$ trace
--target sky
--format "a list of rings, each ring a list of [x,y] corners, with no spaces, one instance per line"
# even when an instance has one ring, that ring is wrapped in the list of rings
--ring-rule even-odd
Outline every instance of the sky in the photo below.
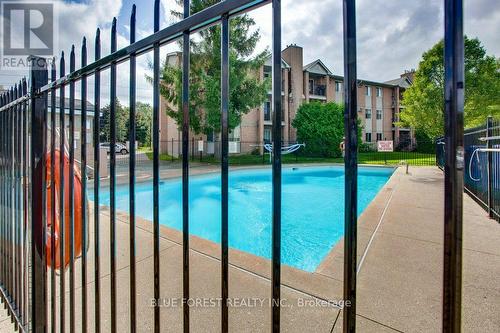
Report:
[[[357,0],[357,44],[358,78],[381,82],[396,78],[406,70],[418,67],[422,53],[434,45],[444,35],[443,10],[443,0],[421,0],[417,1],[399,0]],[[131,7],[135,3],[137,7],[137,39],[144,38],[153,32],[153,0],[53,0],[57,3],[56,10],[58,26],[58,44],[56,57],[64,50],[67,56],[73,43],[76,48],[76,63],[79,67],[80,47],[83,36],[88,37],[89,61],[93,60],[93,51],[95,31],[98,26],[101,30],[103,54],[109,53],[110,30],[112,18],[117,16],[118,26],[118,48],[123,47],[129,43],[129,26]],[[296,44],[304,48],[304,65],[320,58],[334,74],[343,75],[342,24],[342,0],[282,0],[282,45]],[[464,0],[464,31],[470,37],[478,37],[490,55],[500,57],[500,7],[497,0]],[[249,14],[256,22],[255,29],[260,29],[261,37],[256,52],[271,46],[271,6],[267,5],[253,11]],[[137,88],[138,100],[148,102],[152,100],[151,86],[144,77],[150,72],[151,53],[138,58]],[[129,77],[128,64],[124,63],[118,67],[118,97],[126,103],[128,96],[128,83]],[[173,0],[161,0],[161,29],[177,21],[169,14],[172,9],[180,9]],[[26,75],[25,71],[0,70],[0,85],[10,85]],[[109,94],[106,84],[109,75],[103,72],[102,93],[104,102]],[[161,48],[162,59],[169,52],[178,49],[174,43]],[[89,84],[89,95],[93,93],[91,78]]]

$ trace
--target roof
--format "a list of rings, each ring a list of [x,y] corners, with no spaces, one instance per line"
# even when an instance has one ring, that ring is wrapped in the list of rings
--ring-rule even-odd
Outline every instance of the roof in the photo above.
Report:
[[[392,88],[397,87],[395,86],[397,85],[386,82],[378,82],[367,80],[362,79],[358,79],[358,85],[367,84],[373,86],[387,87]],[[334,79],[339,81],[343,81],[344,79],[344,77],[339,75],[333,74],[331,74],[330,77],[332,77]]]
[[[308,72],[323,75],[332,75],[332,73],[324,63],[319,59],[316,60],[308,64],[303,67],[303,70]]]
[[[82,108],[82,101],[79,99],[74,99],[74,101],[75,107],[74,105],[75,110],[81,110]],[[87,101],[86,103],[87,111],[93,112],[94,110],[94,106],[91,102]],[[70,98],[65,98],[64,103],[64,107],[65,109],[69,109],[70,102]],[[56,109],[59,109],[60,105],[59,95],[56,98]],[[51,105],[51,100],[49,97],[48,102],[48,106],[50,109]]]
[[[411,85],[411,83],[408,78],[404,77],[400,77],[400,78],[395,79],[384,82],[384,83],[393,85],[398,86],[404,88],[409,88]]]
[[[270,54],[266,59],[266,60],[264,64],[266,66],[272,66],[272,58]],[[291,66],[282,58],[281,57],[282,63],[282,68],[288,69]]]

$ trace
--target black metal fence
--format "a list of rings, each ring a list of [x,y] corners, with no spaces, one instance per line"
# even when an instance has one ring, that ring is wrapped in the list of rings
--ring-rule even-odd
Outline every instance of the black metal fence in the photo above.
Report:
[[[69,74],[65,70],[67,57],[62,53],[59,65],[52,61],[50,76],[46,58],[31,57],[29,85],[25,80],[0,96],[1,162],[0,280],[2,297],[19,330],[37,332],[75,330],[76,322],[81,323],[83,331],[101,331],[104,296],[110,304],[110,331],[117,332],[116,170],[117,156],[113,148],[110,153],[109,161],[110,222],[109,253],[101,252],[100,207],[95,205],[93,214],[94,238],[88,239],[89,217],[87,206],[87,142],[91,140],[83,130],[81,141],[81,161],[77,162],[75,156],[75,84],[81,84],[80,95],[82,101],[87,100],[87,79],[94,77],[93,103],[96,110],[101,108],[101,71],[109,70],[111,141],[112,148],[116,140],[115,116],[116,112],[117,64],[128,61],[130,68],[130,143],[135,141],[136,57],[153,50],[153,232],[153,277],[154,299],[160,298],[159,170],[160,46],[182,38],[182,103],[183,115],[182,158],[183,299],[189,299],[189,158],[189,40],[192,33],[215,24],[222,25],[221,44],[221,142],[221,231],[221,327],[223,332],[228,332],[228,180],[229,22],[229,18],[266,4],[272,3],[272,72],[273,120],[272,141],[274,147],[282,147],[281,46],[281,0],[225,0],[190,16],[190,0],[184,0],[184,19],[160,30],[160,1],[156,0],[154,6],[154,33],[136,42],[135,37],[135,5],[130,19],[130,45],[117,51],[116,18],[111,28],[111,54],[101,57],[99,29],[95,38],[94,62],[87,64],[87,46],[84,38],[81,49],[81,66],[77,70],[74,46],[69,55]],[[461,305],[460,301],[461,275],[462,173],[456,151],[462,146],[463,112],[463,55],[462,2],[458,0],[445,0],[445,43],[446,123],[445,180],[446,186],[444,264],[443,329],[459,331]],[[344,299],[349,306],[343,308],[343,326],[345,332],[354,332],[356,324],[357,214],[357,176],[358,150],[355,0],[343,0],[345,97],[345,172]],[[281,148],[272,152],[272,255],[271,266],[272,332],[280,332],[281,252]],[[131,146],[129,168],[129,250],[130,272],[129,327],[132,332],[137,331],[135,186],[136,148]],[[102,166],[99,150],[99,117],[95,117],[92,138],[94,146],[93,172],[98,175]],[[101,289],[101,257],[109,255],[110,289],[106,296]],[[89,273],[94,275],[93,320],[89,320],[90,308],[88,303],[87,277]],[[63,109],[67,90],[70,102],[69,131],[66,139],[66,119],[62,111],[57,120],[56,103]],[[76,259],[78,255],[82,282],[80,298],[75,292]],[[94,248],[93,272],[88,272],[86,248],[92,243]],[[160,332],[160,306],[158,302],[154,307],[154,332]],[[190,326],[190,309],[186,305],[183,309],[183,328],[188,333]],[[93,177],[93,201],[99,202],[100,177]],[[87,109],[84,102],[82,108],[81,126],[85,126]],[[83,310],[77,319],[76,302],[80,303]]]
[[[40,191],[33,189],[36,185],[41,190],[41,185],[39,181],[35,182],[29,181],[34,176],[41,176],[42,172],[40,161],[41,154],[34,154],[34,148],[41,149],[40,145],[32,141],[33,135],[43,138],[43,127],[30,126],[44,114],[27,112],[36,101],[30,101],[26,96],[28,92],[27,82],[24,80],[2,95],[0,101],[1,105],[11,105],[0,113],[0,203],[0,228],[1,238],[0,249],[1,261],[0,266],[1,296],[17,326],[23,330],[31,319],[29,315],[29,302],[39,301],[38,293],[29,294],[30,290],[27,283],[30,277],[28,268],[32,262],[30,255],[30,234],[28,220],[39,222],[43,216],[29,216],[32,212],[33,203],[37,201],[41,202]],[[38,242],[37,238],[32,242]]]
[[[359,147],[358,158],[358,164],[381,165],[386,165],[390,166],[406,164],[413,166],[436,166],[435,141],[418,141],[412,140],[400,144],[395,142],[394,151],[378,151],[376,142],[364,143]],[[282,141],[282,163],[299,163],[303,162],[344,163],[341,149],[338,144],[328,149],[324,149],[320,152],[310,150],[307,142],[297,141]],[[233,165],[247,165],[270,164],[271,158],[272,143],[265,141],[254,141],[228,140],[229,163]],[[198,138],[192,137],[188,149],[190,159],[195,162],[220,163],[222,141],[208,141],[202,137]],[[162,161],[178,162],[182,157],[182,141],[173,139],[160,143],[160,152]],[[150,160],[151,152],[144,150],[136,155],[137,163],[146,163]],[[129,153],[117,157],[117,164],[128,165],[130,158]]]
[[[464,181],[464,187],[467,193],[486,209],[491,217],[500,221],[500,121],[489,117],[485,125],[469,129],[464,132],[464,166],[465,170]],[[444,139],[440,138],[437,145],[437,164],[443,169],[443,155],[445,150]]]

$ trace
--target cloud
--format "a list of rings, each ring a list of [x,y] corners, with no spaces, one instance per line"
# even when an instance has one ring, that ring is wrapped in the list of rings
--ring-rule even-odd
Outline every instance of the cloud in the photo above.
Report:
[[[443,37],[444,30],[442,1],[432,0],[409,1],[401,0],[357,0],[357,30],[358,76],[363,79],[383,81],[397,77],[406,69],[417,67],[422,53]],[[342,0],[282,0],[282,45],[297,44],[304,48],[304,64],[320,58],[336,74],[343,74]],[[58,4],[59,20],[59,56],[61,48],[68,54],[72,43],[76,46],[77,68],[79,64],[80,44],[83,36],[87,36],[88,46],[89,62],[93,60],[93,53],[95,31],[97,27],[101,27],[102,45],[102,55],[109,54],[110,27],[113,16],[121,16],[128,17],[130,0],[89,0],[82,3],[68,2],[57,0]],[[477,0],[464,3],[464,32],[470,37],[479,37],[489,54],[500,55],[500,8],[497,4],[498,0]],[[258,52],[271,45],[272,37],[271,5],[267,5],[250,12],[263,37],[258,45]],[[151,53],[138,58],[137,71],[138,99],[151,102],[151,87],[144,78],[145,74],[150,72],[148,64],[152,57]],[[137,27],[138,38],[144,38],[152,33],[152,8],[153,0],[138,3],[138,12],[141,17]],[[118,95],[124,102],[128,101],[128,64],[119,65]],[[161,0],[162,28],[178,20],[170,16],[170,9],[179,8],[173,0]],[[118,48],[128,45],[128,20],[119,20]],[[26,73],[7,72],[0,70],[0,84],[10,84],[21,78]],[[109,76],[106,71],[103,75],[102,91],[104,100],[110,94],[106,83]],[[161,49],[161,59],[167,52],[176,48],[175,42]]]
[[[443,5],[441,1],[431,0],[410,1],[359,0],[357,4],[357,46],[358,76],[364,79],[383,81],[398,77],[405,69],[416,68],[423,53],[444,36]],[[336,74],[343,74],[343,49],[342,0],[282,0],[282,46],[294,43],[304,48],[304,64],[319,58]],[[500,8],[497,4],[498,0],[480,0],[466,3],[464,9],[464,32],[471,37],[479,37],[489,54],[500,55]],[[271,44],[271,8],[267,6],[250,14],[261,28],[263,41],[259,44],[260,48]]]

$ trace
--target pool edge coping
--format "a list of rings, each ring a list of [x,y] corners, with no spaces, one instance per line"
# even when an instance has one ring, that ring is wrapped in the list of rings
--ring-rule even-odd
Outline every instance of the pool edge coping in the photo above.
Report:
[[[283,286],[310,296],[320,299],[339,302],[342,298],[343,264],[343,244],[344,237],[342,236],[335,245],[322,260],[314,272],[308,272],[282,263],[281,277]],[[358,218],[358,259],[365,251],[369,239],[375,231],[375,226],[379,224],[380,218],[399,179],[403,168],[393,167],[394,171],[384,185]],[[232,268],[239,269],[269,281],[271,277],[271,260],[233,248],[229,248],[229,263]],[[191,251],[198,253],[220,262],[221,246],[217,243],[191,234],[189,239]],[[182,247],[182,231],[160,224],[160,237]],[[153,235],[153,224],[149,220],[136,216],[136,227]],[[117,221],[128,224],[130,218],[128,213],[121,211],[116,211]],[[101,205],[99,214],[109,215],[109,207]],[[255,167],[245,166],[234,168],[238,170],[245,169],[255,169]],[[310,167],[319,166],[318,164],[310,165],[298,164],[295,166]],[[376,166],[368,166],[368,167],[381,168],[388,168],[388,166]],[[339,166],[344,164],[323,164],[322,166],[332,165]],[[209,174],[213,172],[198,173],[200,174]],[[294,167],[292,164],[286,167]]]

